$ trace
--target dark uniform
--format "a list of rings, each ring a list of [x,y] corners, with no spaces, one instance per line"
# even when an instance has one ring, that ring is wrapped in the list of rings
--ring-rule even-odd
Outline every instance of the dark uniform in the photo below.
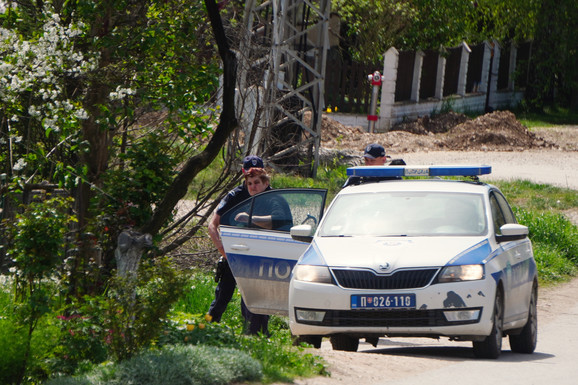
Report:
[[[212,322],[220,322],[222,316],[233,296],[236,285],[236,281],[226,260],[224,260],[221,267],[221,277],[217,285],[215,292],[215,298],[211,304],[209,310],[209,314],[212,318]],[[248,334],[257,334],[260,332],[266,335],[268,334],[268,324],[269,316],[257,314],[250,312],[242,299],[241,302],[241,308],[242,314],[248,326]],[[231,208],[251,197],[244,183],[230,191],[220,202],[216,212],[220,217]],[[271,189],[270,185],[267,190]]]

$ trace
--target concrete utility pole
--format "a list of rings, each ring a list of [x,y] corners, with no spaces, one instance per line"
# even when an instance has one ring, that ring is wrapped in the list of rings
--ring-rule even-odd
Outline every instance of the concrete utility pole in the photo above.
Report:
[[[262,108],[252,108],[245,103],[245,115],[251,116],[251,119],[240,120],[246,133],[250,132],[254,143],[273,129],[288,123],[301,129],[303,134],[299,143],[291,145],[269,156],[268,161],[273,164],[289,152],[308,147],[311,167],[311,175],[316,176],[319,159],[319,149],[321,141],[321,130],[322,112],[325,106],[324,95],[324,85],[327,51],[329,46],[328,29],[330,10],[330,0],[247,0],[245,10],[246,35],[241,43],[239,93],[247,92],[251,104]],[[265,68],[264,77],[256,78],[251,75]]]

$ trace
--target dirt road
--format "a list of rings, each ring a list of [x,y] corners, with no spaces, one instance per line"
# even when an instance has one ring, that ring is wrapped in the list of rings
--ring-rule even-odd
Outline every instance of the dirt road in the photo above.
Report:
[[[403,154],[399,154],[409,165],[425,164],[482,164],[492,166],[492,174],[480,178],[485,181],[521,179],[578,190],[578,152],[573,152],[554,150],[528,150],[520,152],[493,152],[473,151],[468,152],[460,151],[442,151],[418,152]]]

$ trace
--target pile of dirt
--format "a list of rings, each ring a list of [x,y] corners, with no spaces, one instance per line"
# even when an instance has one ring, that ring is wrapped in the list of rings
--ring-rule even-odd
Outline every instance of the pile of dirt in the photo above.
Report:
[[[472,119],[462,114],[451,112],[430,117],[419,118],[415,121],[402,123],[391,128],[390,132],[370,134],[360,127],[349,127],[335,121],[328,116],[323,116],[322,127],[322,147],[328,149],[353,151],[361,151],[369,143],[376,142],[381,144],[392,154],[422,151],[442,151],[446,150],[461,151],[473,150],[492,151],[519,151],[530,149],[548,148],[552,149],[559,148],[556,144],[548,141],[531,132],[517,120],[514,114],[508,111],[496,111]]]

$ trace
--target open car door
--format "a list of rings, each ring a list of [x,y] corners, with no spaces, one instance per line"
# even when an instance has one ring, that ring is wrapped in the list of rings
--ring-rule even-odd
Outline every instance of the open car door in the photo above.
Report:
[[[292,239],[289,229],[296,225],[307,224],[312,227],[312,236],[323,214],[327,192],[323,189],[280,189],[266,191],[248,199],[226,212],[221,218],[220,233],[230,267],[246,305],[253,313],[288,315],[288,291],[292,269],[309,244]],[[271,215],[266,222],[271,229],[264,228],[263,218]]]

